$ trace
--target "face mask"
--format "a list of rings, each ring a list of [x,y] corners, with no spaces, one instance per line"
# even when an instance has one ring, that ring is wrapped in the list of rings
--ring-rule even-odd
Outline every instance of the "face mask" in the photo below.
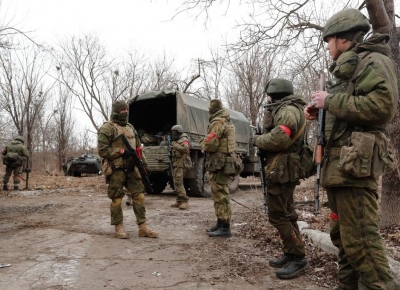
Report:
[[[119,124],[124,125],[128,124],[127,123],[128,117],[128,113],[126,112],[124,113],[119,113],[121,114],[115,113],[113,113],[112,116],[112,120]]]
[[[178,140],[180,136],[180,133],[176,131],[172,131],[171,134],[171,139],[174,141]]]

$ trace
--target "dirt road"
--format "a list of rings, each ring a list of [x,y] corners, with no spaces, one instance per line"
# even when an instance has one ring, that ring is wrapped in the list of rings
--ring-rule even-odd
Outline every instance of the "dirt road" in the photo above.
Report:
[[[184,289],[327,289],[316,285],[312,279],[316,270],[311,266],[306,275],[292,280],[280,280],[275,277],[275,270],[268,266],[267,260],[279,251],[279,244],[272,245],[276,251],[266,251],[254,246],[255,241],[244,237],[240,234],[240,228],[249,222],[242,219],[250,210],[233,202],[232,238],[209,238],[204,229],[216,223],[211,199],[190,197],[190,208],[186,211],[170,208],[176,197],[172,192],[165,192],[161,195],[146,195],[147,212],[149,225],[161,235],[158,239],[138,238],[132,208],[124,205],[124,223],[129,236],[127,240],[114,239],[114,228],[110,225],[109,208],[110,202],[105,193],[106,189],[103,177],[90,177],[76,178],[60,176],[44,178],[33,177],[32,190],[1,192],[0,197],[0,213],[1,257],[0,264],[11,264],[11,267],[0,268],[0,289]],[[262,197],[259,191],[247,187],[241,189],[231,197],[250,208],[260,206]]]

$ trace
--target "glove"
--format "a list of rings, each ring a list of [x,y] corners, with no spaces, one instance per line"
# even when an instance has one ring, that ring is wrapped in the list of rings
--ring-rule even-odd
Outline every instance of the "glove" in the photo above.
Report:
[[[122,156],[124,159],[128,159],[128,158],[133,156],[133,153],[132,152],[128,150],[124,150],[122,154]]]

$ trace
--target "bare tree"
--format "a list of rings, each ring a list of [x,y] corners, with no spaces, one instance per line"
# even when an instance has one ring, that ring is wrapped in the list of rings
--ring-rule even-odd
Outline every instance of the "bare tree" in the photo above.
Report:
[[[261,46],[255,45],[238,60],[234,59],[228,58],[229,68],[233,77],[226,87],[226,98],[230,107],[236,110],[244,112],[251,121],[252,125],[256,125],[267,96],[264,92],[265,86],[271,77],[273,71],[272,60],[274,58],[274,54],[265,52]]]
[[[121,81],[121,75],[118,69],[113,66],[113,60],[108,57],[106,49],[95,35],[86,35],[81,38],[72,37],[67,41],[60,44],[61,53],[57,56],[57,62],[56,69],[60,76],[56,76],[68,90],[71,96],[76,97],[80,104],[80,108],[88,117],[94,128],[98,130],[103,120],[108,120],[108,109],[113,101],[120,98],[128,88],[126,82]]]
[[[18,134],[26,136],[26,144],[31,153],[36,145],[34,139],[32,138],[38,118],[44,112],[44,108],[49,92],[52,88],[52,84],[46,83],[45,79],[51,63],[48,62],[47,52],[39,47],[30,45],[21,50],[3,50],[0,56],[0,76],[3,80],[0,85],[0,100],[3,104],[4,111],[10,116]]]
[[[326,63],[323,67],[318,61],[324,48],[320,45],[321,41],[320,36],[313,31],[321,31],[326,20],[335,11],[349,7],[362,9],[365,5],[374,31],[386,33],[391,37],[390,43],[393,60],[397,63],[398,71],[400,71],[400,50],[399,46],[400,28],[396,23],[395,5],[393,0],[337,1],[319,1],[311,0],[293,1],[271,0],[250,0],[242,1],[253,9],[247,12],[249,17],[237,26],[241,33],[238,41],[229,47],[234,51],[246,51],[256,45],[263,45],[267,47],[279,49],[282,54],[292,47],[299,49],[307,48],[315,54],[307,54],[306,67],[311,66],[315,72],[327,68]],[[400,142],[397,133],[400,122],[400,107],[398,106],[397,112],[389,128],[389,132],[394,148],[396,161],[396,170],[392,173],[384,175],[382,185],[382,213],[381,226],[400,225],[400,215],[394,206],[400,202],[400,196],[396,193],[400,191]],[[211,0],[185,0],[177,14],[183,11],[196,9],[208,19],[208,12],[216,5],[225,5],[228,9],[232,1],[226,0],[215,1]],[[299,44],[299,40],[308,39],[307,43]],[[280,66],[286,64],[279,61]]]

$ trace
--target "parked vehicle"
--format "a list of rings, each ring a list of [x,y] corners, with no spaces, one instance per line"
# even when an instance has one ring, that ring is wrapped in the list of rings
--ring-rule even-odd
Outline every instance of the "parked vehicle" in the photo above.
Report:
[[[64,175],[68,176],[72,176],[79,177],[83,174],[95,174],[102,175],[101,162],[101,158],[97,157],[93,154],[89,153],[84,153],[77,157],[69,157],[64,165],[63,164]]]
[[[199,142],[207,133],[207,127],[209,123],[208,101],[197,98],[177,91],[170,90],[166,91],[155,91],[136,96],[129,101],[129,121],[137,130],[143,144],[148,166],[149,177],[155,193],[161,193],[166,187],[169,181],[168,170],[169,160],[166,140],[172,126],[178,124],[182,126],[190,141],[190,154],[193,165],[192,169],[188,170],[184,177],[184,185],[188,195],[193,196],[207,197],[211,195],[211,189],[207,173],[204,169],[205,154],[201,152]],[[241,158],[244,164],[244,169],[240,176],[245,177],[259,173],[260,167],[252,141],[255,131],[243,113],[228,109],[236,130],[237,147],[236,152]],[[232,193],[238,188],[240,177],[232,177],[229,188]]]

